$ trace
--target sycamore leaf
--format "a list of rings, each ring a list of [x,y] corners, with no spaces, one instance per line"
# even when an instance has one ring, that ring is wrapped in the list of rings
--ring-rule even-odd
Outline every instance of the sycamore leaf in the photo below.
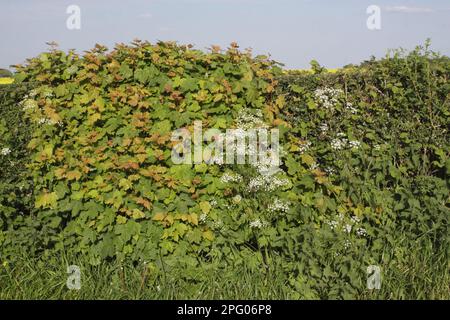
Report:
[[[48,193],[44,192],[36,198],[35,207],[38,208],[55,208],[57,204],[57,196],[56,192]]]
[[[199,207],[200,205],[200,208],[204,214],[208,214],[210,212],[211,208],[211,206],[209,202],[203,201],[204,202],[200,202]]]
[[[211,241],[215,240],[214,239],[214,235],[211,230],[208,230],[203,232],[203,237],[208,240]]]

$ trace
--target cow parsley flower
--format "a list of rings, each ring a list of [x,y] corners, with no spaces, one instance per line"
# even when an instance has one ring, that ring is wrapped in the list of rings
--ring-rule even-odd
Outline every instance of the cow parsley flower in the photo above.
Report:
[[[339,89],[337,89],[325,87],[326,88],[320,88],[315,90],[314,95],[316,99],[319,103],[321,105],[326,109],[329,109],[333,107],[338,101],[339,96],[342,95],[343,91]]]
[[[352,225],[351,224],[347,224],[344,226],[344,230],[348,233],[351,233],[352,229]]]
[[[350,113],[355,114],[356,114],[358,110],[354,107],[352,103],[348,102],[347,101],[346,108]]]
[[[329,128],[328,124],[324,123],[321,123],[323,124],[319,125],[319,130],[322,132],[320,133],[326,134],[324,133],[328,132]]]
[[[203,224],[205,223],[207,219],[207,215],[203,213],[203,214],[200,215],[199,220],[200,223]]]
[[[38,93],[36,89],[32,89],[29,93],[29,97],[30,97],[34,98]]]
[[[259,110],[252,111],[249,109],[245,108],[240,111],[237,117],[236,122],[236,126],[240,129],[249,130],[247,129],[262,128],[268,128],[267,124],[264,122],[263,117],[261,110],[257,109]]]
[[[366,237],[367,235],[367,231],[363,228],[361,227],[357,229],[356,232],[357,235],[360,236]]]
[[[255,220],[250,222],[249,225],[252,228],[260,229],[268,226],[268,223],[264,221],[259,220],[261,219],[257,219]]]
[[[237,183],[242,182],[243,179],[241,175],[238,174],[224,173],[221,178],[221,181],[224,183],[228,183],[233,182]]]
[[[217,220],[219,221],[214,221],[212,224],[213,229],[220,231],[224,230],[224,224],[222,220]]]
[[[0,152],[0,153],[2,156],[6,156],[10,154],[11,153],[11,149],[7,147],[3,148]]]
[[[329,221],[327,221],[327,223],[330,227],[333,231],[336,227],[337,227],[339,223],[337,221],[333,220]]]
[[[344,243],[344,249],[348,249],[351,245],[351,242],[349,240],[345,240]]]
[[[25,99],[27,100],[23,100],[20,104],[22,105],[22,110],[26,111],[29,110],[34,110],[38,108],[38,105],[36,101],[32,99]]]
[[[310,169],[313,170],[315,170],[319,168],[319,165],[315,162],[314,162],[310,165]]]
[[[285,213],[289,211],[290,207],[288,202],[280,200],[281,199],[275,198],[273,203],[268,206],[268,210],[271,212],[276,213],[276,212]]]
[[[308,151],[309,150],[311,146],[311,142],[307,141],[304,141],[300,144],[299,149],[300,153],[304,153]]]
[[[331,145],[332,149],[337,150],[341,150],[345,148],[347,144],[347,139],[338,138],[331,140]]]
[[[351,148],[356,148],[356,149],[360,147],[361,146],[361,142],[359,141],[350,141],[349,144]]]

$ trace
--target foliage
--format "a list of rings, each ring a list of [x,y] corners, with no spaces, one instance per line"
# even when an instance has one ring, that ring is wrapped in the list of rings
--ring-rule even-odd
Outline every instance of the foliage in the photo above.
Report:
[[[9,70],[5,69],[1,69],[0,67],[0,78],[8,78],[12,77],[12,73]]]
[[[89,255],[92,263],[97,265],[102,259],[130,257],[134,260],[142,259],[154,261],[161,255],[172,255],[174,260],[196,265],[197,259],[210,245],[214,235],[208,226],[199,224],[199,215],[207,212],[210,198],[223,194],[220,179],[220,170],[217,166],[195,165],[173,165],[171,158],[172,145],[171,136],[173,130],[184,127],[192,129],[194,120],[202,120],[204,128],[230,128],[236,115],[243,108],[263,109],[267,104],[276,84],[274,77],[277,69],[272,62],[263,57],[252,59],[249,53],[241,53],[234,44],[225,53],[215,49],[208,54],[172,43],[153,44],[137,41],[130,46],[120,45],[110,52],[100,46],[80,57],[73,52],[65,53],[54,49],[33,59],[25,66],[19,66],[16,78],[19,82],[37,82],[32,96],[22,101],[28,120],[37,126],[28,147],[34,153],[28,166],[34,182],[35,208],[32,213],[40,224],[38,228],[45,231],[42,249],[54,248],[59,249],[67,248]],[[7,238],[17,230],[6,231]]]
[[[108,269],[119,263],[144,264],[162,277],[176,274],[172,281],[193,289],[211,282],[207,275],[220,274],[226,280],[232,272],[261,275],[264,284],[273,276],[277,279],[274,289],[281,298],[448,298],[449,140],[449,91],[450,60],[421,47],[410,53],[396,51],[380,60],[373,60],[329,72],[314,61],[311,72],[282,72],[275,62],[240,51],[234,43],[224,52],[214,46],[209,54],[172,43],[152,44],[136,41],[131,46],[119,45],[110,52],[100,45],[82,56],[53,49],[17,68],[15,89],[33,82],[33,91],[13,90],[5,92],[0,111],[8,120],[2,122],[0,147],[13,151],[0,159],[4,174],[0,177],[1,205],[0,252],[5,265],[20,269],[21,250],[49,258],[65,252],[83,258],[83,263]],[[282,166],[275,174],[267,174],[264,165],[174,165],[170,158],[172,146],[170,136],[173,130],[187,126],[192,133],[194,120],[201,120],[204,128],[222,129],[263,126],[280,129]],[[369,265],[381,266],[383,273],[383,289],[377,293],[366,290],[367,269]],[[266,290],[262,297],[274,297]]]

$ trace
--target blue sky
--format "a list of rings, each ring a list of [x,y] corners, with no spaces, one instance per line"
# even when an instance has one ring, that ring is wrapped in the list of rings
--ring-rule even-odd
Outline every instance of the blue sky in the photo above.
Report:
[[[272,58],[283,63],[290,68],[308,68],[310,60],[315,59],[329,68],[340,67],[349,63],[358,63],[374,55],[378,57],[384,55],[388,49],[401,47],[410,49],[431,37],[434,50],[450,56],[450,0],[296,0],[63,0],[0,0],[0,26],[1,34],[0,67],[7,67],[12,64],[21,63],[27,58],[35,56],[46,49],[46,42],[55,41],[64,49],[74,48],[81,52],[92,47],[97,43],[113,47],[115,43],[126,42],[138,38],[154,42],[158,40],[175,40],[183,44],[190,43],[203,50],[213,44],[225,47],[235,40],[243,48],[252,48],[256,54],[270,54]],[[371,31],[366,28],[367,15],[366,10],[369,5],[378,5],[381,9],[381,30]],[[70,5],[78,5],[81,9],[81,30],[69,30],[65,27],[68,16],[65,9]]]

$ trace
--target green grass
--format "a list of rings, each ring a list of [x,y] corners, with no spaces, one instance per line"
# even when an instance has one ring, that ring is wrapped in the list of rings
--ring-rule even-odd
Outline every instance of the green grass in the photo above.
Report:
[[[29,259],[24,257],[12,264],[0,266],[0,299],[170,299],[236,299],[240,300],[257,299],[300,299],[308,297],[308,292],[296,292],[289,284],[287,276],[283,271],[280,263],[273,263],[264,270],[255,270],[243,265],[229,269],[221,269],[211,264],[201,265],[195,275],[181,275],[183,271],[174,269],[163,272],[142,263],[138,265],[115,262],[103,262],[98,266],[91,266],[81,258],[71,258],[61,255],[37,259]],[[446,252],[432,255],[433,250],[422,245],[413,250],[398,249],[385,253],[386,264],[382,266],[384,276],[381,290],[366,290],[364,282],[357,299],[449,299],[449,264]],[[67,267],[73,264],[81,266],[81,290],[69,290],[66,285],[68,276]]]
[[[68,261],[67,257],[59,257],[59,263],[46,263],[42,260],[30,260],[23,258],[13,266],[3,266],[0,273],[0,299],[289,299],[289,289],[282,273],[267,272],[264,274],[252,271],[245,267],[224,273],[220,270],[199,270],[200,282],[193,279],[184,279],[179,276],[179,270],[162,274],[154,273],[150,268],[143,264],[138,265],[102,262],[99,266],[91,266],[81,259]],[[69,290],[65,284],[69,275],[65,272],[70,264],[80,265],[82,274],[80,290]],[[55,261],[55,257],[52,257],[51,261]]]

